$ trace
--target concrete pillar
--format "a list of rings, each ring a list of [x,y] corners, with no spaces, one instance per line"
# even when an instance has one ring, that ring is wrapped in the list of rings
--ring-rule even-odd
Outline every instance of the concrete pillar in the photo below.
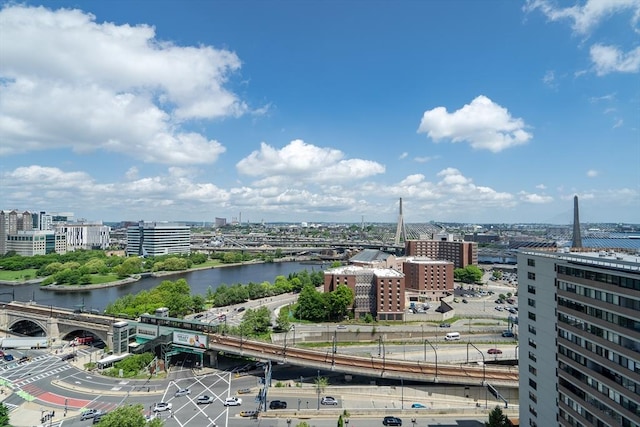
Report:
[[[50,317],[47,319],[46,328],[47,326],[46,334],[49,340],[49,348],[54,347],[55,343],[59,343],[61,338],[59,328],[58,319],[54,317]]]
[[[209,350],[204,354],[209,356],[208,358],[208,362],[207,367],[219,368],[218,367],[218,353],[220,353],[216,350]]]

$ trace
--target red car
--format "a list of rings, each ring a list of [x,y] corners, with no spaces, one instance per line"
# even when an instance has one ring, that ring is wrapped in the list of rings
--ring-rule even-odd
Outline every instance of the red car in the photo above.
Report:
[[[501,350],[496,348],[492,348],[492,349],[487,350],[488,354],[495,355],[502,354],[502,352]]]

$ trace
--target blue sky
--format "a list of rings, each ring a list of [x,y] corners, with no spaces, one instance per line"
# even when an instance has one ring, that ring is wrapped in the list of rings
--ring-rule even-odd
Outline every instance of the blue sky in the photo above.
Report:
[[[401,196],[406,222],[572,222],[573,195],[579,195],[582,221],[640,223],[640,0],[532,1],[157,1],[0,2],[0,208],[74,213],[76,217],[97,220],[211,221],[216,217],[254,222],[395,222]]]

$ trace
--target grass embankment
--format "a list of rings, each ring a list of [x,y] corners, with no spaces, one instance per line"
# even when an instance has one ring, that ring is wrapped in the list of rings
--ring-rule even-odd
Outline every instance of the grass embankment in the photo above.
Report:
[[[22,281],[31,280],[36,278],[37,269],[28,269],[24,270],[13,271],[9,270],[0,270],[0,280],[5,281],[15,281],[17,282]]]

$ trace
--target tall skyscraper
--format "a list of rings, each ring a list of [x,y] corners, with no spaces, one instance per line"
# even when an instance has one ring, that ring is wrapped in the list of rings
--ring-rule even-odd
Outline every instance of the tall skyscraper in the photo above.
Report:
[[[579,211],[578,198],[577,194],[574,198],[574,206],[573,229],[573,235],[572,248],[582,248],[581,232],[580,230]]]
[[[521,425],[535,427],[560,426],[611,426],[640,427],[640,262],[637,254],[605,252],[560,252],[522,251],[518,254],[519,308],[518,334],[520,361],[519,400]]]

